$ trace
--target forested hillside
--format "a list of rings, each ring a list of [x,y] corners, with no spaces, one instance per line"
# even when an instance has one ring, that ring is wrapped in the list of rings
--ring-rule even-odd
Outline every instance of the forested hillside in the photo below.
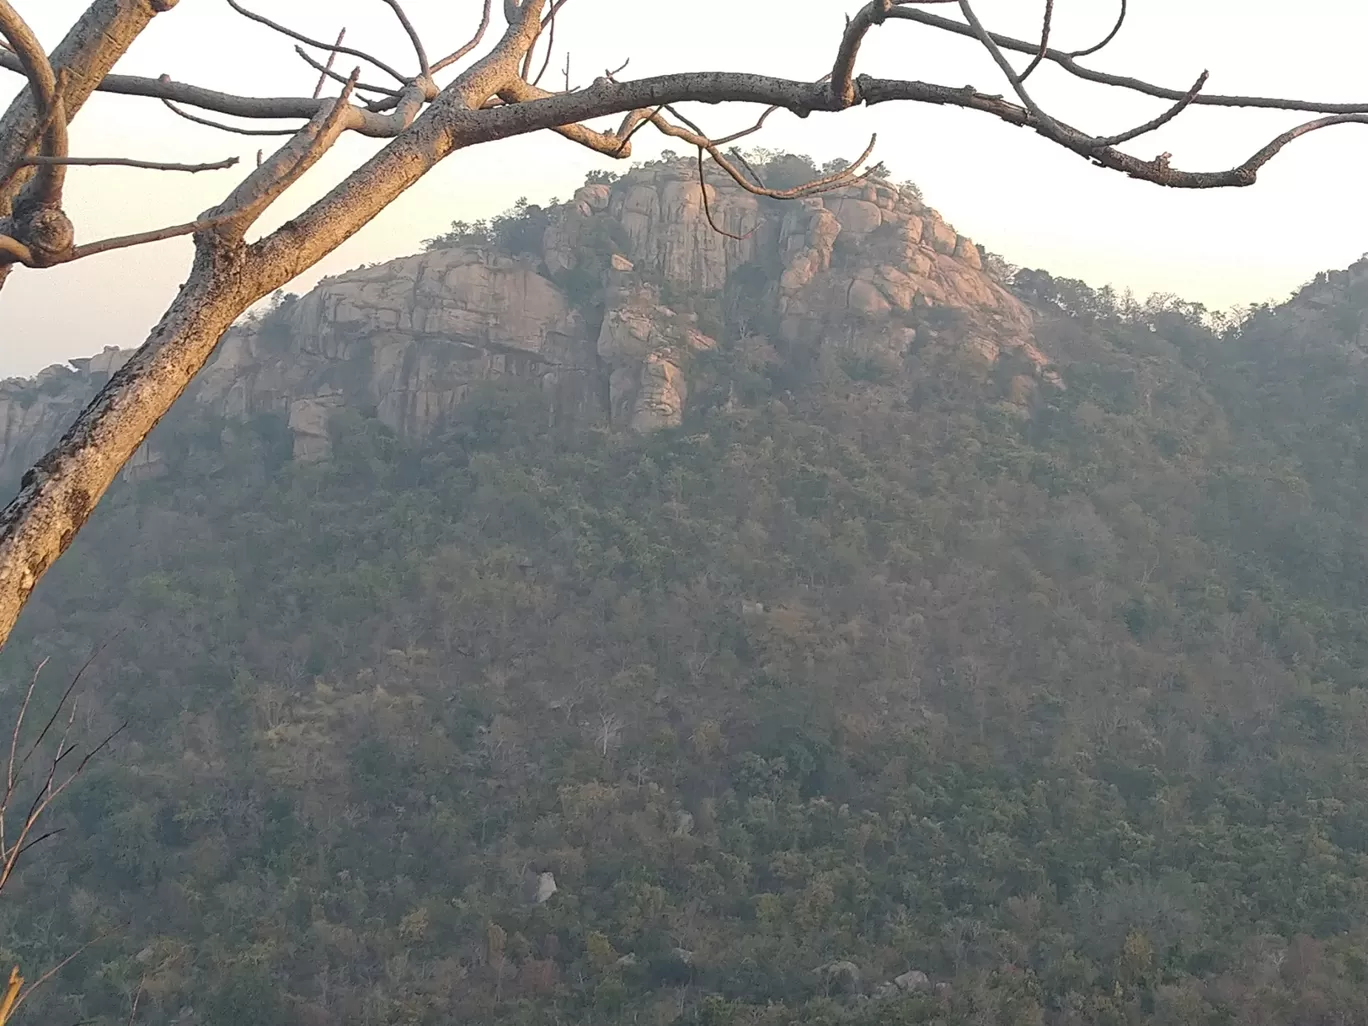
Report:
[[[642,435],[554,421],[537,382],[509,374],[475,385],[431,438],[401,439],[368,408],[340,407],[329,416],[327,459],[298,460],[286,418],[267,414],[231,424],[212,406],[184,404],[159,432],[167,473],[118,487],[43,585],[2,658],[7,681],[24,682],[44,657],[46,702],[97,647],[78,723],[90,737],[130,724],[52,813],[64,832],[36,852],[0,900],[0,958],[37,970],[95,939],[27,1009],[34,1022],[126,1023],[171,1024],[735,1024],[1093,1024],[1368,1023],[1368,376],[1364,361],[1368,263],[1315,280],[1290,302],[1217,330],[1203,310],[1172,300],[1137,304],[1032,270],[1011,278],[1058,386],[1023,387],[1020,368],[945,343],[970,331],[962,314],[931,307],[898,357],[790,340],[738,292],[671,299],[707,312],[716,345],[695,355],[681,425]],[[509,246],[481,225],[481,245]]]

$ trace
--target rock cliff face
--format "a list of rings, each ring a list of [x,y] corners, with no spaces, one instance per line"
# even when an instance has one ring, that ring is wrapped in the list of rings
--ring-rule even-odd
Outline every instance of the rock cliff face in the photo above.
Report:
[[[502,374],[538,380],[556,421],[599,423],[621,430],[650,431],[678,425],[687,411],[692,363],[698,354],[747,336],[776,347],[828,348],[862,358],[901,360],[911,349],[941,348],[989,379],[1009,381],[1002,398],[1025,404],[1040,383],[1060,384],[1031,338],[1031,315],[984,267],[979,249],[908,192],[875,180],[790,204],[756,198],[720,175],[709,175],[706,202],[692,161],[647,164],[616,180],[584,185],[569,202],[549,209],[541,234],[512,248],[493,238],[407,257],[326,279],[308,294],[229,332],[187,398],[237,420],[267,413],[287,418],[297,459],[326,458],[331,411],[347,405],[369,411],[404,438],[423,439],[437,432],[474,384]],[[17,475],[40,455],[128,353],[110,349],[97,356],[45,371],[35,379],[0,382],[0,476]],[[128,472],[148,473],[158,462],[155,437]]]

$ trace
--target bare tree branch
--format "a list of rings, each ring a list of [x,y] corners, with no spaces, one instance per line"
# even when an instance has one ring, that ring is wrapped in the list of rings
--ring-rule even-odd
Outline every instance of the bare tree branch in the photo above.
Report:
[[[743,241],[753,236],[759,225],[743,235],[729,232],[719,226],[714,219],[708,194],[708,187],[706,182],[704,166],[704,150],[703,146],[697,146],[697,160],[698,178],[703,207],[706,219],[713,231],[725,237],[738,241]]]
[[[429,79],[432,73],[425,48],[421,38],[411,22],[399,0],[381,0],[392,9],[413,46],[419,65],[422,78]]]
[[[751,126],[715,140],[715,145],[720,146],[732,143],[742,138],[758,133],[764,126],[771,115],[782,108],[773,105],[766,108],[761,114],[755,123]]]
[[[7,809],[14,792],[17,780],[15,761],[18,749],[19,739],[27,712],[40,675],[49,660],[45,658],[39,664],[34,672],[19,711],[16,716],[12,734],[6,777],[6,787],[3,799],[0,799],[0,852],[6,851],[5,836],[5,817],[2,810]]]
[[[56,722],[74,690],[78,687],[85,674],[114,638],[110,638],[101,644],[82,664],[62,694],[57,705],[52,714],[29,749],[21,759],[18,766],[11,775],[12,782],[17,774],[21,774],[28,761],[41,745]],[[0,808],[7,809],[11,792],[7,790],[4,801],[0,803]],[[40,672],[46,661],[38,667]]]
[[[115,250],[144,245],[212,229],[231,219],[227,216],[199,220],[175,226],[103,240],[74,247],[68,260],[62,262],[69,262]]]
[[[140,979],[139,983],[131,1003],[130,1015],[128,1021],[129,1026],[135,1022],[140,998],[143,992],[146,982],[146,973]]]
[[[330,105],[331,100],[306,97],[253,97],[221,92],[174,81],[167,76],[156,78],[108,74],[98,85],[101,92],[168,100],[225,115],[255,119],[310,119],[323,107]],[[400,103],[400,98],[411,95],[413,87],[409,86],[385,104],[366,110],[357,109],[350,129],[361,135],[376,138],[392,138],[400,130],[398,122],[392,115]],[[0,54],[0,68],[18,70],[17,61],[10,55]],[[419,90],[423,100],[427,99],[427,90]]]
[[[1043,129],[1053,130],[1054,120],[1041,109],[1026,89],[1022,77],[1017,74],[994,39],[978,18],[969,0],[958,0],[958,5],[966,20],[976,36],[1002,71],[1020,100],[1033,117]]]
[[[69,964],[95,944],[105,939],[107,934],[102,934],[78,948],[43,974],[14,1000],[9,1010],[11,1014],[15,1011],[38,989]]]
[[[547,31],[547,49],[543,63],[536,77],[530,83],[535,86],[539,84],[549,68],[555,45],[556,13],[562,4],[558,3],[553,6],[548,19],[549,23]],[[569,92],[568,76],[567,72],[566,92]],[[528,56],[532,56],[533,50],[529,48]]]
[[[1203,71],[1187,94],[1173,105],[1170,109],[1152,120],[1127,131],[1112,136],[1099,139],[1098,144],[1104,147],[1114,147],[1155,130],[1173,120],[1197,99],[1209,76],[1208,71]]]
[[[231,223],[238,223],[244,229],[330,147],[345,128],[348,113],[356,109],[348,103],[358,68],[339,98],[333,100],[307,125],[292,134],[292,140],[267,163],[261,163],[218,209],[193,222],[73,247],[39,266],[70,262],[116,249],[127,248],[194,233],[212,231]],[[7,256],[15,262],[28,264],[36,258],[13,240],[0,235],[0,259]]]
[[[956,2],[956,0],[871,0],[852,17],[848,17],[833,68],[827,77],[831,83],[831,95],[838,105],[838,109],[853,105],[857,99],[854,87],[854,71],[859,50],[866,35],[873,27],[883,24],[897,6],[905,4],[931,4]]]
[[[14,966],[11,971],[4,995],[0,1002],[0,1024],[8,1023],[14,1010],[24,982],[18,966]]]
[[[320,80],[313,97],[316,100],[321,93],[323,85],[330,79],[340,83],[347,82],[347,78],[332,70],[332,64],[336,54],[331,54],[327,63],[318,62],[304,50],[302,46],[297,45],[293,48],[298,56],[316,70],[320,71]],[[373,92],[391,97],[397,97],[401,94],[401,90],[378,86],[358,82],[355,88],[359,91]]]
[[[1028,66],[1020,74],[1020,80],[1024,82],[1044,60],[1049,47],[1049,41],[1051,32],[1054,4],[1054,0],[1046,0],[1039,50]]]
[[[338,44],[328,44],[297,32],[269,18],[251,11],[243,6],[235,0],[226,0],[230,7],[244,17],[270,28],[279,33],[295,40],[325,51],[343,53],[366,61],[390,75],[402,84],[408,84],[411,77],[403,75],[387,63],[363,51]]]
[[[107,640],[85,661],[61,695],[51,715],[23,756],[16,759],[26,715],[39,677],[48,660],[41,662],[35,671],[14,722],[4,792],[0,799],[0,891],[6,886],[24,854],[61,830],[53,830],[37,833],[36,828],[44,813],[87,767],[89,763],[118,734],[117,730],[85,756],[73,771],[59,781],[58,773],[63,763],[79,746],[67,743],[74,724],[79,699],[72,696],[90,666],[107,645]],[[18,835],[12,841],[7,835],[7,823],[17,792],[24,780],[24,770],[30,759],[44,744],[63,711],[67,712],[66,724],[58,740],[43,781],[38,785],[19,826]]]
[[[1368,123],[1368,114],[1339,114],[1308,122],[1281,134],[1240,165],[1228,169],[1208,172],[1186,172],[1171,168],[1166,160],[1147,161],[1108,147],[1099,147],[1097,138],[1057,120],[1052,121],[1057,132],[1049,138],[1102,167],[1122,172],[1128,176],[1172,188],[1195,189],[1246,187],[1255,184],[1258,171],[1289,143],[1311,132],[1336,125],[1354,123]],[[956,90],[901,81],[868,79],[863,81],[862,94],[866,103],[873,104],[916,98],[921,102],[950,104],[989,113],[1011,124],[1035,127],[1027,110],[1000,98],[968,90]]]
[[[1240,108],[1272,109],[1327,114],[1368,113],[1368,103],[1350,103],[1271,97],[1212,94],[1203,94],[1193,101],[1195,105]],[[1096,52],[1100,45],[1087,51],[1068,53],[1047,47],[1045,59],[1054,63],[1081,80],[1124,89],[1157,98],[1178,101],[1186,95],[1185,90],[1160,86],[1137,78],[1095,71],[1078,64],[1074,58]],[[889,12],[889,19],[908,20],[966,37],[977,38],[974,29],[967,24],[914,8],[899,6]],[[996,33],[989,33],[990,38],[1002,49],[1027,54],[1036,54],[1039,44]]]
[[[475,49],[484,37],[490,23],[491,15],[492,0],[484,0],[482,20],[473,37],[466,43],[439,61],[431,69],[433,74],[437,73],[457,62]]]
[[[298,128],[264,129],[254,129],[231,125],[211,119],[192,114],[183,110],[169,99],[162,99],[163,105],[173,113],[185,120],[201,125],[236,134],[248,136],[270,136],[293,135]]]
[[[235,166],[240,158],[232,157],[213,163],[190,164],[178,163],[165,163],[113,157],[52,157],[39,155],[21,158],[19,164],[36,166],[50,164],[61,164],[67,166],[118,166],[151,170],[196,173],[205,171],[222,170]]]
[[[319,97],[328,78],[332,73],[332,68],[337,55],[337,49],[331,49],[328,54],[326,65],[320,68],[321,74],[312,96],[315,100]],[[339,32],[335,46],[342,46],[346,33],[345,25]],[[301,47],[296,46],[296,51],[299,55],[312,63],[312,59],[306,56]]]
[[[842,106],[852,106],[857,100],[854,79],[854,72],[859,50],[865,36],[871,28],[884,22],[893,8],[892,0],[878,0],[867,4],[852,18],[848,18],[830,77],[831,96]]]
[[[537,85],[549,67],[551,52],[554,47],[555,23],[557,12],[570,0],[554,0],[547,16],[541,23],[538,29],[538,35],[528,47],[523,59],[522,72],[522,78],[527,79],[531,64],[540,35],[545,30],[548,35],[548,51],[541,70],[535,78],[531,80],[531,84]]]
[[[1116,37],[1120,32],[1126,20],[1128,12],[1127,0],[1120,0],[1120,10],[1118,18],[1111,31],[1098,43],[1088,48],[1072,52],[1067,56],[1074,58],[1092,55],[1107,47]]]

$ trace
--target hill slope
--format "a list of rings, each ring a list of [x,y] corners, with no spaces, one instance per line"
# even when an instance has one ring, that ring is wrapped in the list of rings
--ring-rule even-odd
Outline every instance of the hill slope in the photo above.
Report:
[[[335,378],[337,400],[310,447],[282,412],[188,402],[158,431],[156,472],[121,484],[40,590],[4,660],[13,680],[47,654],[54,681],[118,629],[92,669],[87,729],[130,720],[127,736],[57,813],[68,831],[0,906],[9,953],[35,966],[111,930],[44,998],[43,1021],[125,1022],[134,991],[145,1023],[822,1023],[1368,1021],[1368,802],[1363,741],[1368,733],[1363,326],[1368,265],[1355,266],[1218,336],[1182,303],[1135,306],[1040,272],[1021,272],[994,306],[917,305],[889,345],[893,313],[805,314],[787,329],[773,268],[728,295],[648,284],[680,323],[712,340],[689,355],[677,426],[620,432],[611,378],[600,416],[563,416],[541,374],[476,376],[419,432],[357,398],[375,377]],[[575,310],[613,310],[614,268],[606,263]],[[479,235],[486,268],[515,258],[516,240],[464,226]],[[299,322],[280,317],[252,335],[299,347]],[[235,378],[264,382],[270,365],[255,361]]]

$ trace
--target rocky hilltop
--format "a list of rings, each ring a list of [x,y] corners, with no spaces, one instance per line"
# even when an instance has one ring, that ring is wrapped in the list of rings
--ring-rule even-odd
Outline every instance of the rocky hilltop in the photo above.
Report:
[[[907,188],[872,180],[792,203],[756,198],[715,170],[708,175],[706,205],[693,160],[643,164],[618,179],[590,181],[566,203],[525,209],[504,223],[517,229],[511,242],[486,230],[448,236],[426,252],[325,279],[311,292],[231,330],[187,397],[233,420],[268,414],[287,418],[297,459],[327,456],[329,415],[338,407],[364,408],[406,439],[430,438],[476,383],[501,374],[538,379],[557,422],[594,423],[625,430],[650,431],[680,424],[688,405],[692,366],[698,353],[744,341],[761,341],[779,352],[834,350],[864,359],[901,360],[912,347],[950,347],[1017,403],[1027,403],[1039,382],[1058,382],[1032,340],[1032,315],[985,267],[982,251]],[[100,355],[0,384],[0,476],[22,473],[129,353],[109,348]],[[156,435],[128,471],[143,473],[158,462]]]

